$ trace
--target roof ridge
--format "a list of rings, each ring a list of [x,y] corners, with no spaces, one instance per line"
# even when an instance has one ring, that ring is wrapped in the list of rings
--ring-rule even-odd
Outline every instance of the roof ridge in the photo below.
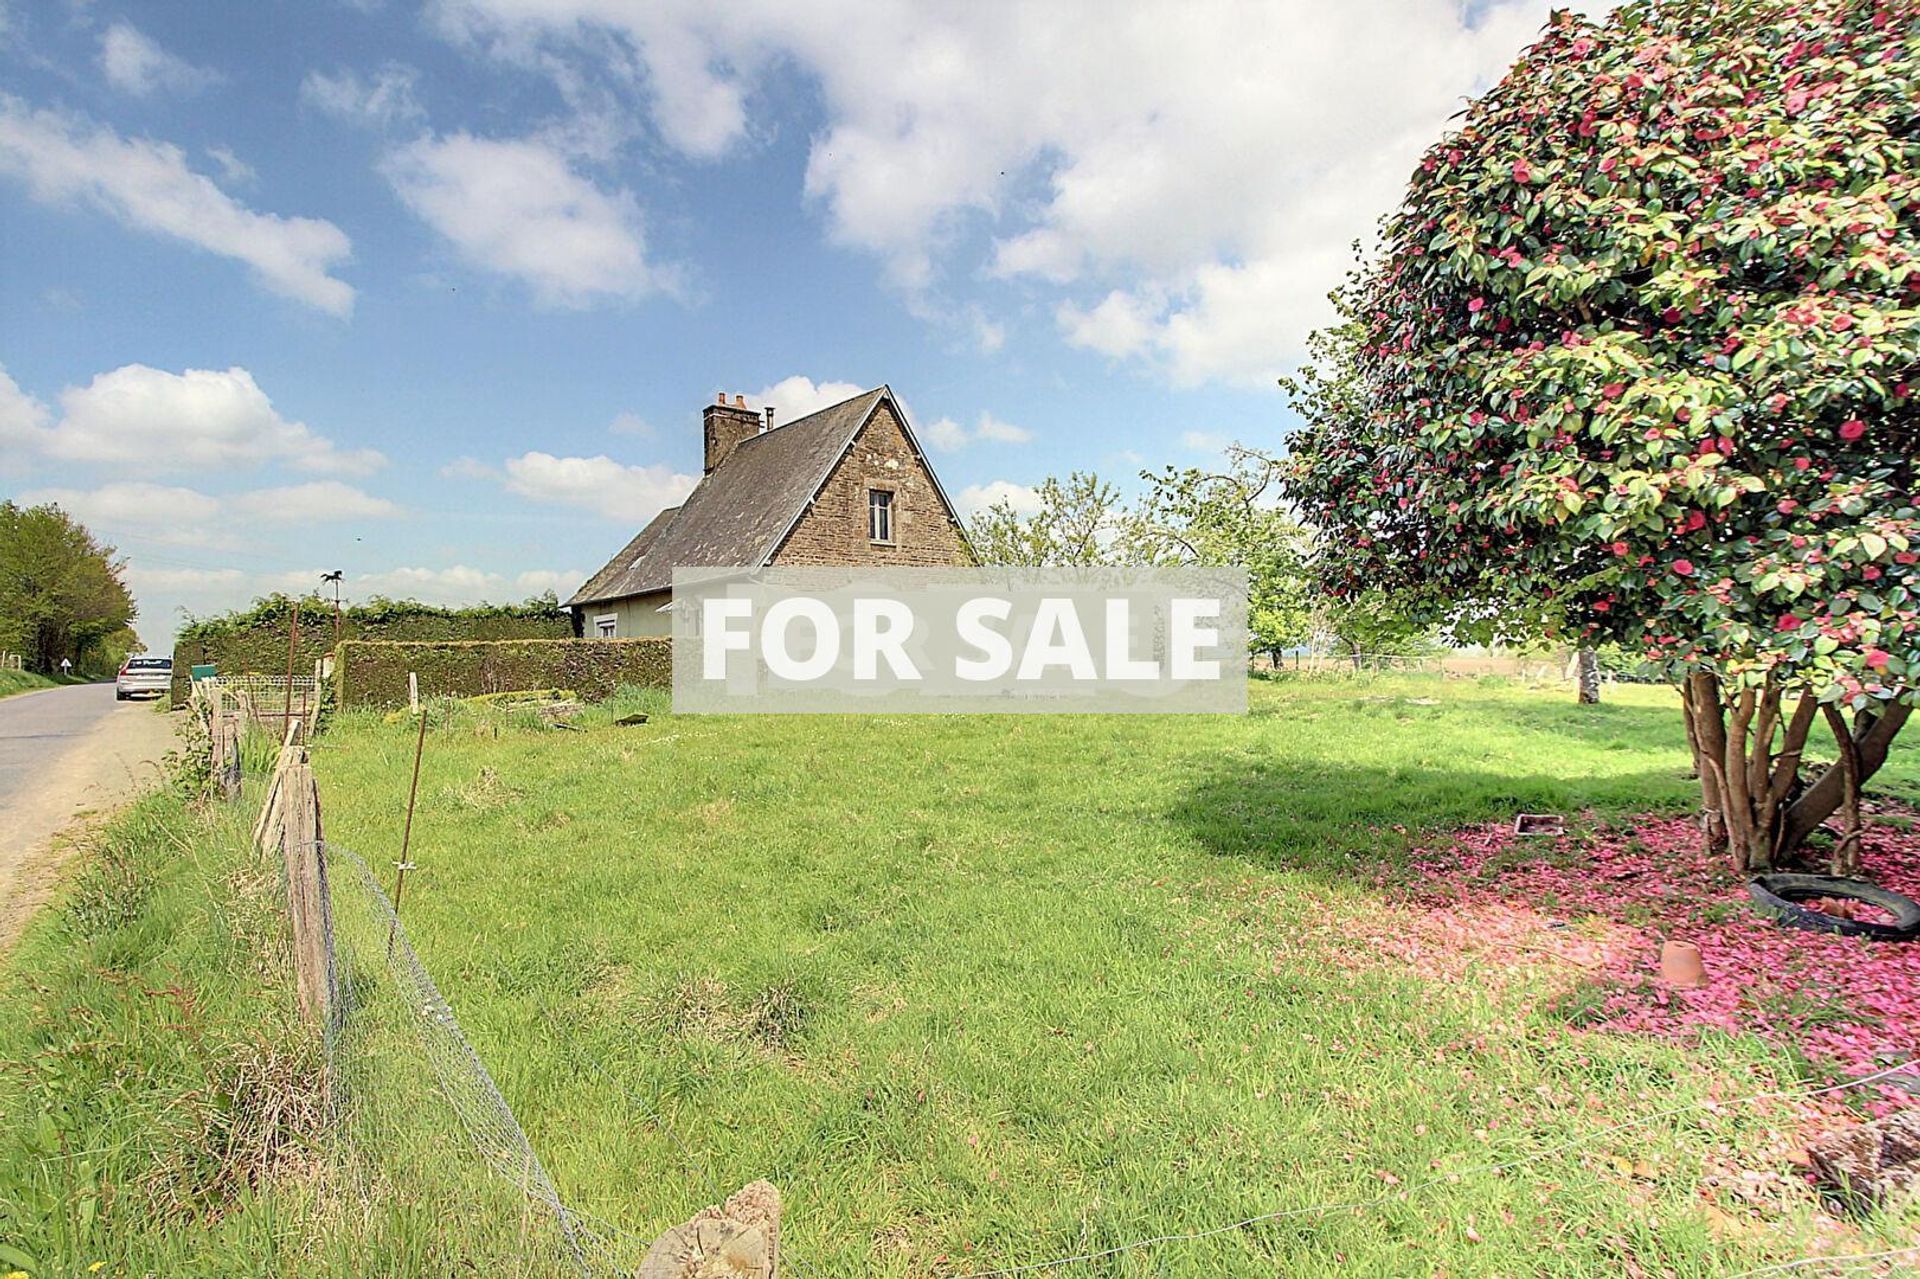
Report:
[[[824,406],[808,414],[783,424],[777,424],[741,441],[736,450],[768,437],[778,431],[800,426],[816,417],[840,409],[855,402],[880,393],[892,396],[886,383],[880,386],[866,390],[830,405]]]

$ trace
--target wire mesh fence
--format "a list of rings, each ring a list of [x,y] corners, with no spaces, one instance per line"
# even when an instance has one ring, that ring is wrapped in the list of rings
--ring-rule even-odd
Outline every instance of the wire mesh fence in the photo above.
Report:
[[[370,865],[349,849],[323,842],[332,907],[332,961],[338,990],[324,1025],[331,1099],[361,1193],[372,1202],[398,1177],[433,1186],[433,1198],[463,1218],[461,1258],[471,1264],[481,1249],[509,1273],[533,1276],[631,1275],[653,1241],[569,1208],[405,932]]]

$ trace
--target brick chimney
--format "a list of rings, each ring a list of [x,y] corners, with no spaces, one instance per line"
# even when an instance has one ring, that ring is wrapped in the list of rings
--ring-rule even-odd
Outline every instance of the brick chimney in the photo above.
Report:
[[[760,413],[746,407],[744,396],[735,395],[733,404],[728,404],[726,394],[721,392],[715,403],[706,407],[703,413],[704,437],[704,469],[709,474],[723,463],[742,442],[758,434],[763,426]]]

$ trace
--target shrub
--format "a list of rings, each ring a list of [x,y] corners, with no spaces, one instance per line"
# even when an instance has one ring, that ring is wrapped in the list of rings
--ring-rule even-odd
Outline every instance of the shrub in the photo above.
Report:
[[[443,642],[343,641],[335,660],[335,694],[341,707],[406,705],[408,698],[408,673],[416,673],[422,696],[472,696],[524,689],[565,688],[588,700],[604,700],[626,685],[665,687],[671,684],[671,643],[665,637],[617,640],[522,640]]]

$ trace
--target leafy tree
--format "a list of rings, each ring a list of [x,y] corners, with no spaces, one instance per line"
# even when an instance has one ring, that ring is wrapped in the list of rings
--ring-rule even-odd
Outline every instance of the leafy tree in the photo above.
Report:
[[[1316,648],[1347,657],[1357,670],[1382,657],[1417,656],[1435,649],[1433,622],[1381,590],[1358,590],[1342,594],[1324,593],[1315,594],[1312,629]]]
[[[1041,567],[1090,566],[1119,562],[1129,553],[1124,544],[1128,518],[1117,488],[1092,473],[1073,472],[1064,482],[1049,476],[1037,489],[1039,508],[1029,514],[1018,511],[1004,498],[973,517],[968,537],[981,564]]]
[[[1566,13],[1420,162],[1402,206],[1384,224],[1381,252],[1340,297],[1349,323],[1322,347],[1337,363],[1317,384],[1331,394],[1293,444],[1288,492],[1324,534],[1319,548],[1330,583],[1345,593],[1387,589],[1438,616],[1485,615],[1496,629],[1641,650],[1681,686],[1712,839],[1744,869],[1771,866],[1843,805],[1850,829],[1835,860],[1844,868],[1857,850],[1857,794],[1910,714],[1920,642],[1916,612],[1915,399],[1920,359],[1920,9],[1910,0],[1664,0],[1623,5],[1600,24]],[[1811,729],[1823,720],[1835,734],[1840,764],[1803,788],[1797,767]],[[1358,394],[1342,395],[1342,359]]]
[[[1248,571],[1250,592],[1248,620],[1252,646],[1278,660],[1282,651],[1310,640],[1314,615],[1305,560],[1306,534],[1278,501],[1280,462],[1275,456],[1235,444],[1227,450],[1223,470],[1173,469],[1141,474],[1148,488],[1124,533],[1134,559],[1147,563],[1245,567]]]
[[[113,548],[100,543],[89,531],[54,504],[24,508],[10,501],[0,503],[0,648],[21,653],[28,669],[51,674],[67,658],[81,674],[102,674],[111,669],[134,641],[127,629],[136,612]]]

